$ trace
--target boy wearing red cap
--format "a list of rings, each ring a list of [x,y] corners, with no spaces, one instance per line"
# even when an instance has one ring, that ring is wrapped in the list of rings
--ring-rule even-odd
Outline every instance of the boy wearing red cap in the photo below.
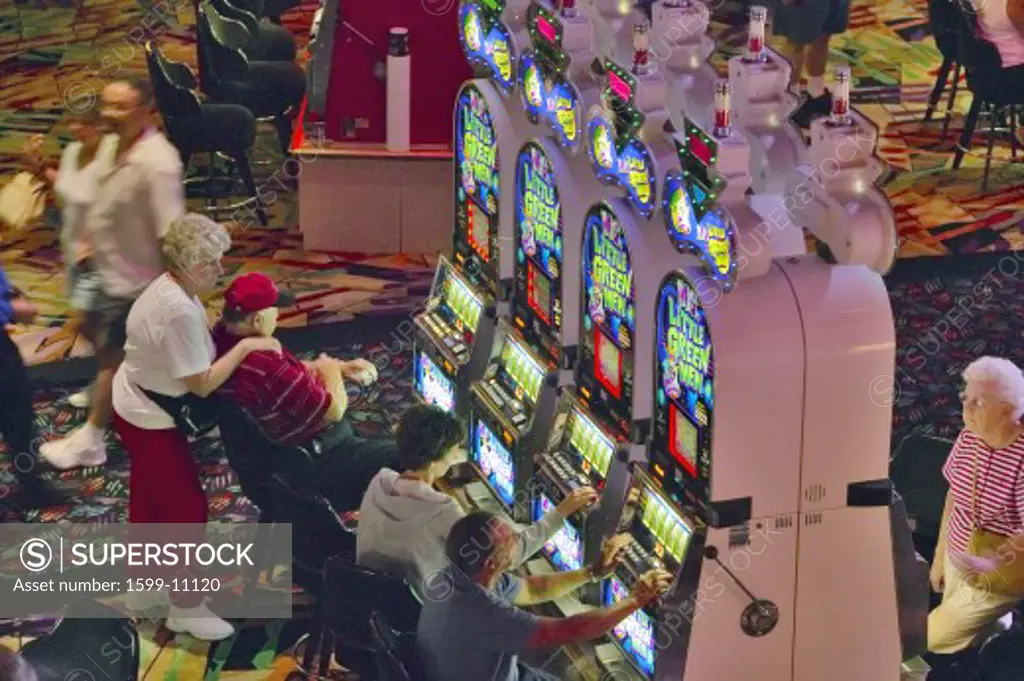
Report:
[[[313,362],[303,362],[286,351],[279,353],[258,352],[250,354],[219,392],[253,415],[268,438],[281,444],[308,447],[322,452],[317,462],[322,491],[338,511],[357,508],[371,479],[382,468],[396,466],[397,448],[393,438],[368,439],[357,436],[344,417],[348,404],[345,379],[367,385],[377,380],[376,366],[365,360],[341,361],[322,354]],[[218,355],[224,354],[246,337],[272,337],[277,325],[278,308],[293,305],[293,297],[279,290],[271,279],[261,273],[249,273],[236,278],[226,291],[223,317],[213,331]]]

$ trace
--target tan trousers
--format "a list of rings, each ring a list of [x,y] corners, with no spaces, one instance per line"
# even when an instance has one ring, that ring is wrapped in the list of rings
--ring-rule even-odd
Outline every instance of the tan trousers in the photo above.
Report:
[[[1018,602],[1018,598],[988,592],[970,585],[964,580],[963,575],[952,563],[947,553],[945,557],[945,585],[942,603],[928,615],[928,650],[933,653],[948,654],[959,652],[982,640],[996,628],[999,619],[1011,611]]]

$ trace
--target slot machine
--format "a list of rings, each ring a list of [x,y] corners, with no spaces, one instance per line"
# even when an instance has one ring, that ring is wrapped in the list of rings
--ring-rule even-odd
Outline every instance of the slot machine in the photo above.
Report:
[[[515,12],[506,9],[505,0],[488,0],[484,2],[464,1],[458,8],[459,39],[467,59],[481,77],[465,83],[457,95],[454,116],[455,221],[451,259],[440,259],[425,309],[413,319],[414,393],[418,399],[452,408],[462,416],[468,415],[467,393],[472,382],[480,377],[488,359],[497,317],[507,303],[513,271],[512,254],[506,246],[512,241],[514,204],[509,195],[515,183],[515,161],[528,124],[515,98],[519,35],[504,20],[515,20]],[[468,312],[461,318],[456,310]]]
[[[516,522],[528,522],[530,514],[530,488],[534,471],[532,454],[540,449],[550,428],[557,397],[558,373],[531,348],[506,320],[500,320],[489,360],[482,378],[471,385],[469,428],[469,460],[480,481],[467,487],[467,495],[474,506],[504,513]]]
[[[527,29],[534,48],[520,59],[519,89],[526,117],[534,124],[533,135],[518,153],[515,184],[514,269],[509,318],[533,350],[560,370],[560,384],[570,383],[577,350],[579,280],[572,275],[579,270],[583,214],[601,193],[584,153],[584,112],[599,99],[599,88],[590,66],[593,60],[593,27],[589,19],[567,7],[557,11],[540,1],[532,3],[527,13]]]

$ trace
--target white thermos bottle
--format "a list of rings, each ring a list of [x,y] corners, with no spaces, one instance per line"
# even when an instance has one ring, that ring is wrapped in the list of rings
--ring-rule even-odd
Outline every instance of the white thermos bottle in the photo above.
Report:
[[[395,27],[390,30],[388,41],[387,76],[387,148],[391,151],[401,152],[410,150],[411,84],[411,60],[409,46],[409,32],[407,28]]]

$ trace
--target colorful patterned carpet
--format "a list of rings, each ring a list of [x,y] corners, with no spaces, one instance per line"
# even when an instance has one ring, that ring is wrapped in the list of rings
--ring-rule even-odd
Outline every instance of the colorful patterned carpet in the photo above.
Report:
[[[989,193],[979,196],[981,157],[972,153],[958,173],[948,171],[954,143],[969,96],[959,96],[947,137],[941,139],[942,117],[930,124],[919,123],[940,59],[927,25],[926,0],[854,0],[850,30],[833,41],[832,62],[852,64],[857,104],[884,130],[880,151],[891,167],[885,187],[897,211],[902,257],[959,254],[1024,247],[1020,165],[1008,162],[1009,146],[999,139]],[[5,80],[0,96],[0,184],[18,169],[23,142],[31,133],[50,133],[48,150],[55,155],[68,136],[62,120],[66,106],[83,106],[108,79],[124,73],[144,72],[142,49],[124,36],[155,39],[172,59],[194,64],[194,43],[187,32],[154,27],[132,0],[79,0],[56,3],[51,0],[7,1],[0,4],[0,68]],[[300,310],[287,321],[292,325],[316,324],[405,309],[428,288],[433,258],[300,253],[295,195],[282,193],[272,207],[271,229],[245,229],[229,259],[231,272],[259,269],[282,281],[299,295]],[[18,341],[30,363],[46,362],[88,353],[90,349],[67,331],[62,273],[53,228],[41,228],[25,235],[7,235],[0,258],[18,284],[42,305],[40,325],[17,329]],[[715,60],[720,64],[744,42],[744,20],[739,4],[730,0],[719,10],[712,30],[722,46]],[[304,0],[301,7],[286,15],[286,23],[303,42],[317,0]],[[267,138],[262,137],[257,154],[271,164],[257,170],[267,177],[280,165]],[[191,2],[178,0],[173,6],[183,27],[193,25]]]
[[[296,667],[285,653],[303,632],[306,621],[302,617],[292,622],[249,623],[234,637],[214,646],[185,636],[175,636],[151,623],[141,624],[144,679],[190,681],[219,678],[229,681],[282,680]],[[323,326],[309,332],[303,344],[341,358],[368,357],[380,368],[380,384],[367,389],[350,388],[350,409],[347,415],[361,434],[371,437],[387,433],[410,401],[410,355],[399,346],[403,326],[396,327],[401,318],[364,321],[356,331],[351,324]],[[0,521],[55,522],[124,522],[127,516],[128,474],[127,458],[117,438],[108,432],[108,463],[104,466],[58,474],[80,491],[70,505],[31,512],[23,518],[3,505],[13,479],[6,456],[0,459]],[[240,492],[237,479],[226,461],[220,439],[212,434],[193,447],[207,494],[211,520],[230,521],[255,520],[255,509]],[[38,391],[36,405],[38,436],[45,441],[62,435],[78,425],[85,413],[68,405],[65,397],[77,388],[71,385]],[[0,643],[18,648],[17,638],[3,639],[4,623],[0,621]],[[30,634],[47,630],[48,620],[27,627]],[[298,353],[305,358],[313,358],[314,352]]]

